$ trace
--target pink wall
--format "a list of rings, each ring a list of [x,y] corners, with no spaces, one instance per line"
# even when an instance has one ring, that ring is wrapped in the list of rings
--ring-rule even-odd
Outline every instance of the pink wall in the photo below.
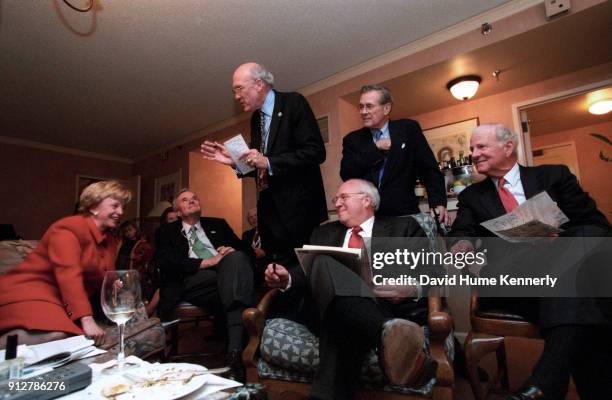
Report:
[[[233,173],[229,174],[225,173],[219,175],[217,180],[199,176],[206,173],[208,163],[192,162],[190,169],[190,160],[199,157],[199,147],[204,137],[194,139],[186,143],[136,162],[133,168],[134,173],[142,175],[141,188],[141,206],[142,214],[145,215],[153,208],[155,179],[182,170],[182,187],[189,187],[193,181],[197,181],[195,189],[203,193],[198,193],[206,205],[203,210],[207,216],[226,217],[226,210],[243,210],[242,215],[230,218],[237,235],[241,235],[241,226],[249,226],[246,222],[246,210],[256,204],[254,184],[250,178],[243,181],[237,179]],[[248,144],[250,140],[250,129],[249,120],[245,120],[234,125],[226,127],[205,136],[207,139],[221,141],[239,133],[243,135]],[[217,201],[207,201],[213,196],[219,197],[219,188],[225,186],[225,182],[229,183],[228,187],[233,187],[238,183],[241,187],[241,194],[237,196],[233,189],[228,189],[234,194],[227,199],[228,203],[227,209],[220,208]],[[162,159],[161,154],[167,155],[166,159]],[[232,172],[228,167],[226,172]]]
[[[612,163],[604,161],[599,159],[599,152],[603,151],[607,156],[612,157],[612,146],[592,137],[589,133],[599,133],[612,140],[612,122],[582,127],[565,131],[532,137],[532,147],[536,148],[564,142],[575,142],[581,181],[581,185],[596,201],[599,209],[605,214],[609,221],[612,221]]]
[[[113,161],[107,161],[46,150],[3,143],[0,146],[0,180],[2,187],[0,194],[0,223],[12,223],[18,233],[26,239],[39,239],[50,224],[61,217],[71,214],[76,201],[75,197],[76,175],[85,175],[101,177],[127,178],[131,176],[132,168],[130,164]]]

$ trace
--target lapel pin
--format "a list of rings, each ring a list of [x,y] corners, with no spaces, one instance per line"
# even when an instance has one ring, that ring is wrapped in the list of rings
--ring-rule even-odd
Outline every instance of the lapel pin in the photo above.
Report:
[[[216,231],[211,231],[211,234],[216,234]]]
[[[403,150],[406,146],[405,143],[402,143],[401,147]]]
[[[282,112],[278,112],[277,115],[279,117],[283,116],[282,115]]]

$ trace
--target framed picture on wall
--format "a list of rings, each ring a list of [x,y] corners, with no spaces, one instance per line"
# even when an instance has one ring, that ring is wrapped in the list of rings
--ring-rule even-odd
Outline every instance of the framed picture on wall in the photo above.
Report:
[[[161,201],[169,201],[171,204],[181,188],[181,171],[180,169],[175,173],[171,174],[155,179],[155,184],[154,201],[153,206],[157,205]]]
[[[108,180],[108,178],[89,176],[81,175],[77,175],[76,180],[76,189],[75,202],[78,202],[81,194],[85,188],[91,184],[104,180]]]
[[[425,130],[423,132],[438,162],[442,162],[449,160],[453,157],[457,160],[461,153],[466,157],[470,152],[470,143],[471,131],[480,124],[478,118],[473,118],[468,120],[458,122],[437,127]]]
[[[77,207],[80,196],[84,189],[91,184],[105,180],[114,180],[118,182],[130,191],[132,198],[124,207],[124,212],[123,219],[124,221],[136,219],[140,216],[140,194],[141,178],[139,174],[128,178],[104,177],[100,177],[84,175],[76,175],[75,200],[75,205],[74,212],[77,213]]]

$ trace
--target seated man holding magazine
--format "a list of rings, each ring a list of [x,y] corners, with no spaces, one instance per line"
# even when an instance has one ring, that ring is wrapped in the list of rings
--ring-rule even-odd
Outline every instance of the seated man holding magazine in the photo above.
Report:
[[[424,339],[422,328],[416,323],[407,319],[410,315],[419,315],[418,309],[427,310],[427,298],[419,298],[417,286],[379,287],[371,289],[361,277],[329,255],[316,255],[307,277],[297,262],[284,266],[272,263],[266,268],[265,277],[268,286],[279,288],[286,293],[297,291],[310,292],[311,298],[305,298],[303,311],[306,325],[320,337],[320,364],[312,386],[311,397],[320,399],[351,398],[358,387],[362,363],[368,349],[379,348],[379,359],[390,382],[395,385],[422,385],[435,375],[437,364],[423,352]],[[407,217],[374,217],[381,199],[376,188],[371,182],[353,178],[340,186],[333,200],[338,211],[339,221],[322,225],[315,229],[310,239],[310,244],[351,248],[363,248],[363,237],[421,237],[426,235],[414,218]],[[311,305],[313,314],[305,312]]]
[[[518,135],[502,124],[483,124],[473,130],[470,142],[474,163],[479,173],[485,175],[486,179],[467,188],[459,194],[458,213],[452,227],[449,242],[452,252],[472,252],[477,237],[484,238],[494,235],[480,224],[514,211],[517,207],[543,191],[553,200],[569,220],[561,226],[560,237],[549,242],[570,243],[564,239],[572,237],[603,238],[612,235],[610,225],[593,200],[580,186],[575,176],[563,165],[547,165],[527,167],[518,164]],[[570,297],[546,296],[543,291],[540,297],[522,297],[517,290],[512,298],[490,297],[481,299],[481,306],[513,312],[538,325],[545,342],[544,349],[530,376],[518,391],[509,396],[507,400],[546,399],[565,399],[571,375],[582,399],[601,398],[612,398],[612,373],[605,367],[611,359],[612,348],[610,339],[612,316],[609,299],[582,296]],[[522,267],[535,266],[532,260],[545,254],[551,255],[536,266],[538,270],[545,270],[563,263],[563,254],[550,251],[541,242],[536,246],[512,243],[504,247],[505,253],[488,254],[489,264],[480,274],[502,271],[509,266],[508,271],[515,272]],[[553,275],[558,276],[558,268]],[[601,280],[606,276],[596,276]]]

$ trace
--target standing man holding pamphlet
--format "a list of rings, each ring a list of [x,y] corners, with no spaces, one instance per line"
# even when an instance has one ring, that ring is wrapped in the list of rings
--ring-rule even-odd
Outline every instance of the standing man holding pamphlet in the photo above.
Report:
[[[239,66],[234,73],[232,90],[235,100],[239,102],[245,112],[252,112],[250,149],[241,154],[240,159],[256,169],[245,176],[237,171],[238,177],[251,176],[256,179],[258,194],[258,208],[259,228],[263,248],[269,256],[281,260],[293,257],[293,248],[299,247],[307,241],[313,229],[328,217],[323,184],[319,165],[325,161],[326,154],[323,140],[313,113],[305,98],[296,92],[283,93],[273,89],[274,78],[272,74],[259,64],[250,62]],[[201,151],[206,159],[218,162],[235,168],[236,164],[223,144],[206,140],[201,144]]]

